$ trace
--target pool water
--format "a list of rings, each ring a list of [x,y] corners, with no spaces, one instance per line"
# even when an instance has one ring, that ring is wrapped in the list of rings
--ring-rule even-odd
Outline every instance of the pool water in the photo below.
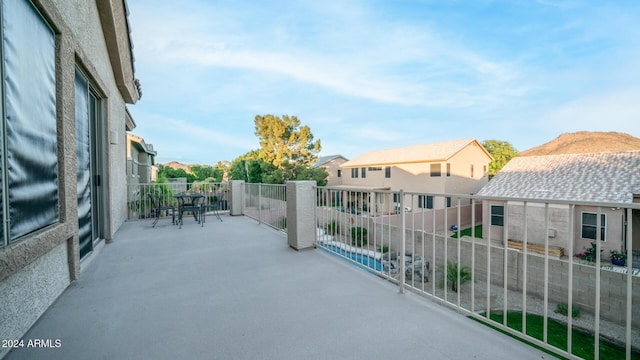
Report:
[[[327,250],[347,258],[349,258],[374,270],[378,271],[382,271],[383,267],[381,262],[372,257],[341,249],[335,246],[329,245],[320,245],[320,248]]]

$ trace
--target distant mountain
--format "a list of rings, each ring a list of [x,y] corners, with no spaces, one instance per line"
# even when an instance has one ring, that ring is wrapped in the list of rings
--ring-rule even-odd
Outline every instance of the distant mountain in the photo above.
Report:
[[[636,150],[640,150],[640,139],[625,133],[613,132],[596,132],[582,131],[573,133],[564,133],[555,139],[542,145],[520,152],[520,156],[558,155],[563,154],[597,153],[606,152],[620,152]]]
[[[172,168],[176,170],[181,169],[182,169],[186,172],[189,173],[189,167],[192,165],[184,164],[174,161],[171,162],[163,164],[163,166],[171,167]]]

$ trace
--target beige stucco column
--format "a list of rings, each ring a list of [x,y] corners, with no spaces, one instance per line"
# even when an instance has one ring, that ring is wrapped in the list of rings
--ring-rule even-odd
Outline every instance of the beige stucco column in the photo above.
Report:
[[[229,208],[231,216],[238,216],[243,215],[242,210],[244,190],[244,186],[245,180],[230,180],[230,199]]]
[[[316,181],[290,181],[286,183],[287,234],[289,246],[297,250],[315,247],[316,225],[315,217],[316,201]]]

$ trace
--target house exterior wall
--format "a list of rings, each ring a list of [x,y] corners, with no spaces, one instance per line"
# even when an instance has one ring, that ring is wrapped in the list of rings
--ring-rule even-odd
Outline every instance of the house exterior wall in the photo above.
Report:
[[[335,158],[322,166],[327,171],[329,175],[327,178],[327,186],[341,185],[345,175],[344,170],[340,177],[338,177],[338,171],[341,170],[340,166],[348,160],[341,158]]]
[[[59,221],[54,224],[0,248],[0,339],[19,339],[79,274],[81,266],[78,241],[77,170],[75,112],[75,66],[80,67],[103,100],[105,125],[102,132],[106,138],[104,148],[100,150],[104,156],[105,164],[103,184],[106,191],[107,212],[104,216],[104,237],[109,240],[126,218],[126,189],[125,102],[122,91],[116,82],[106,40],[96,2],[75,0],[32,0],[33,4],[55,33],[55,71],[56,111],[58,142],[58,173]],[[120,0],[105,0],[99,4],[115,11],[111,16],[119,18],[119,23],[114,25],[120,37],[128,35],[124,15],[124,2]],[[137,91],[133,99],[130,92],[126,96],[134,103],[137,99]],[[4,356],[9,349],[0,349],[0,358]],[[129,49],[120,47],[119,51],[128,53]],[[124,69],[125,73],[132,73],[132,69]],[[134,83],[132,75],[129,80]]]
[[[149,145],[144,144],[141,138],[127,134],[127,147],[126,151],[127,155],[127,163],[126,167],[127,179],[127,183],[131,189],[131,185],[144,184],[150,183],[155,181],[155,172],[157,168],[153,165],[154,163],[153,155],[144,149]]]
[[[392,190],[402,190],[413,193],[456,194],[476,194],[488,181],[488,176],[482,169],[487,169],[490,160],[483,149],[472,143],[462,149],[449,159],[444,161],[391,164],[391,178],[385,177],[385,167],[390,165],[376,165],[358,167],[358,178],[352,177],[352,168],[343,167],[342,178],[342,184],[346,186],[388,187]],[[445,208],[446,201],[445,197],[435,197],[434,202],[434,208]],[[431,176],[431,164],[440,164],[440,176]],[[405,204],[405,207],[418,208],[418,198],[414,196],[411,204]],[[474,176],[471,177],[470,165],[474,165]],[[362,177],[362,168],[366,168],[366,178]],[[447,164],[450,164],[450,175],[447,177]],[[372,168],[379,168],[380,170],[372,171]]]
[[[126,114],[125,101],[119,90],[114,74],[101,21],[96,2],[58,0],[54,2],[63,20],[68,26],[73,38],[77,45],[77,54],[80,64],[88,74],[89,79],[107,99],[104,103],[106,128],[104,133],[106,137],[106,159],[105,184],[107,188],[107,217],[110,221],[105,226],[105,237],[108,241],[127,218],[127,195],[125,178],[126,174],[126,163],[121,160],[126,157],[125,148],[126,139],[125,122]],[[122,9],[124,5],[122,1],[107,1],[118,9]],[[127,26],[123,23],[119,26]]]
[[[477,144],[472,143],[457,153],[447,162],[451,164],[451,177],[446,181],[444,192],[448,194],[475,194],[484,186],[488,183],[488,167],[490,160],[486,155],[483,149],[480,149]],[[472,173],[471,166],[473,166],[473,175]]]
[[[545,226],[548,226],[549,231],[547,235],[549,246],[557,246],[563,248],[567,256],[581,252],[591,247],[592,239],[586,239],[582,237],[582,216],[583,212],[597,213],[598,209],[594,207],[576,206],[573,215],[573,246],[571,242],[571,217],[569,205],[549,204],[547,225],[545,225],[545,207],[544,203],[529,202],[526,209],[527,229],[527,243],[545,245]],[[525,238],[525,211],[523,202],[510,202],[492,201],[483,203],[483,237],[489,238],[489,227],[491,231],[491,241],[502,244],[506,227],[508,231],[508,239],[524,242]],[[602,260],[609,260],[609,255],[611,250],[621,251],[623,247],[624,234],[623,219],[623,209],[604,207],[599,210],[606,216],[606,226],[605,241],[601,242]],[[505,206],[505,226],[499,226],[491,225],[491,205]]]

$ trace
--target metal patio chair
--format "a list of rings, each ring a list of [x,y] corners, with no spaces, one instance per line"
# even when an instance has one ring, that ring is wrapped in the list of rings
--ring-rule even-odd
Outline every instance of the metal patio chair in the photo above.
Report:
[[[161,205],[161,200],[155,194],[149,193],[148,196],[149,197],[153,212],[154,212],[155,218],[153,222],[152,227],[156,227],[155,226],[159,220],[161,211],[171,211],[172,221],[172,225],[175,225],[176,221],[175,214],[176,216],[176,211],[175,206],[171,205]]]
[[[201,226],[204,226],[204,222],[206,221],[206,212],[209,210],[213,211],[213,213],[217,219],[221,222],[223,221],[219,213],[222,202],[223,201],[217,200],[211,203],[201,205],[202,209],[201,216]]]

